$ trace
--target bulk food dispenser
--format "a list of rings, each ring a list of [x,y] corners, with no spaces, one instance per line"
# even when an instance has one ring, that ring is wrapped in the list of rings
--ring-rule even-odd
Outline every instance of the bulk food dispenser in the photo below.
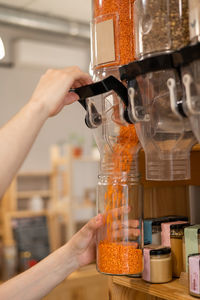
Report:
[[[142,187],[139,181],[138,166],[138,153],[140,146],[135,130],[134,125],[129,122],[128,117],[124,119],[125,109],[128,104],[128,98],[127,89],[119,80],[119,66],[127,63],[133,60],[134,56],[133,45],[133,0],[93,0],[93,19],[91,27],[91,35],[92,60],[91,67],[93,75],[94,84],[74,90],[80,97],[80,102],[87,112],[85,121],[88,127],[92,128],[96,142],[100,152],[100,165],[98,186],[97,189],[98,213],[102,213],[104,217],[104,225],[98,230],[97,237],[97,267],[99,271],[106,274],[127,275],[139,276],[142,271],[143,225],[142,220],[143,204]]]
[[[135,125],[139,139],[145,152],[146,164],[146,178],[149,180],[182,180],[190,178],[190,151],[196,140],[191,129],[191,125],[182,105],[185,95],[181,78],[180,67],[175,67],[176,59],[171,53],[189,44],[189,31],[188,0],[135,0],[134,5],[135,52],[136,61],[120,68],[121,79],[127,81],[129,97],[128,113],[130,118]]]
[[[200,141],[200,54],[199,56],[200,51],[200,47],[199,43],[200,39],[200,2],[197,0],[189,0],[189,18],[190,40],[190,44],[193,46],[188,49],[185,49],[180,53],[182,65],[183,65],[181,69],[182,75],[182,79],[185,89],[186,96],[184,104],[185,104],[185,109],[186,113],[190,120],[193,131],[199,143]]]

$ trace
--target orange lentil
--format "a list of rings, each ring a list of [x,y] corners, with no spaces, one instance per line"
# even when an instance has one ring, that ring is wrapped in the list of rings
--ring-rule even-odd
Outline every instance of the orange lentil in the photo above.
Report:
[[[129,125],[127,126],[121,126],[117,141],[113,148],[112,161],[113,159],[113,176],[111,176],[106,193],[104,198],[106,215],[105,220],[105,224],[107,229],[106,238],[99,243],[98,248],[98,255],[97,262],[99,271],[110,274],[137,274],[142,272],[142,249],[137,249],[137,243],[132,243],[119,242],[118,237],[115,236],[112,226],[114,222],[119,221],[119,230],[121,230],[123,237],[123,229],[122,225],[123,219],[123,212],[120,216],[116,211],[115,215],[111,213],[112,210],[127,205],[122,186],[120,182],[121,178],[114,176],[123,172],[130,173],[134,152],[134,147],[137,145],[138,141],[134,125]],[[113,184],[113,179],[115,178],[115,184]]]
[[[134,60],[134,46],[133,39],[134,35],[133,10],[133,6],[134,0],[93,0],[94,15],[93,16],[95,23],[99,23],[108,20],[113,19],[114,25],[114,34],[115,50],[115,54],[116,58],[114,62],[106,63],[96,67],[96,69],[104,67],[115,66],[126,64]]]
[[[123,244],[114,243],[110,242],[110,243],[103,241],[99,243],[98,252],[98,267],[101,272],[109,274],[138,274],[142,272],[142,250],[140,249],[135,249],[134,245],[128,244],[123,245]]]

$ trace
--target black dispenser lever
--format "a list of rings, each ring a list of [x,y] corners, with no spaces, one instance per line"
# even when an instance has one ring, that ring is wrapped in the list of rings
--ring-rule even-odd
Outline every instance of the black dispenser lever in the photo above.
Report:
[[[121,99],[127,108],[128,104],[128,96],[127,89],[118,79],[113,76],[109,76],[101,81],[74,89],[73,89],[69,91],[74,92],[79,95],[80,99],[78,100],[79,102],[87,112],[85,119],[86,125],[90,128],[97,128],[102,122],[102,118],[100,114],[98,112],[94,104],[87,101],[85,99],[89,98],[106,93],[113,90]],[[127,115],[126,120],[126,121],[130,123],[130,121]]]

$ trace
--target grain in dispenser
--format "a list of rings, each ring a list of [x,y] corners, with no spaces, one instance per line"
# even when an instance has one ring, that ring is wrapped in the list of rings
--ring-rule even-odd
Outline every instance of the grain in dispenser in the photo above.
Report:
[[[176,50],[185,46],[189,43],[189,27],[188,4],[188,0],[135,0],[134,5],[134,17],[135,39],[135,58],[143,58],[147,56],[157,55],[161,53],[172,52],[170,51]]]

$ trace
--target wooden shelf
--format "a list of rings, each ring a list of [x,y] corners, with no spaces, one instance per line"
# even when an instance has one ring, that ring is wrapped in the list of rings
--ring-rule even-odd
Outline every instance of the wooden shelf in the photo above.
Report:
[[[18,191],[17,193],[17,197],[21,199],[31,198],[32,197],[36,195],[39,195],[41,197],[50,197],[51,195],[51,191],[49,190],[35,190],[31,191],[20,191],[22,192]]]
[[[39,171],[24,171],[19,173],[18,176],[21,177],[38,177],[42,176],[46,177],[51,176],[51,172],[49,171],[43,170],[45,171],[41,170]]]
[[[74,162],[75,161],[84,162],[98,162],[101,160],[96,158],[95,158],[91,156],[83,156],[79,157],[75,158],[77,157],[73,157]]]
[[[137,279],[126,277],[113,277],[113,283],[114,283],[121,286],[135,290],[149,295],[158,297],[162,299],[169,300],[192,300],[196,299],[188,294],[188,290],[187,285],[185,285],[181,284],[179,279],[175,279],[171,282],[164,284],[151,284],[147,283],[141,279]]]

